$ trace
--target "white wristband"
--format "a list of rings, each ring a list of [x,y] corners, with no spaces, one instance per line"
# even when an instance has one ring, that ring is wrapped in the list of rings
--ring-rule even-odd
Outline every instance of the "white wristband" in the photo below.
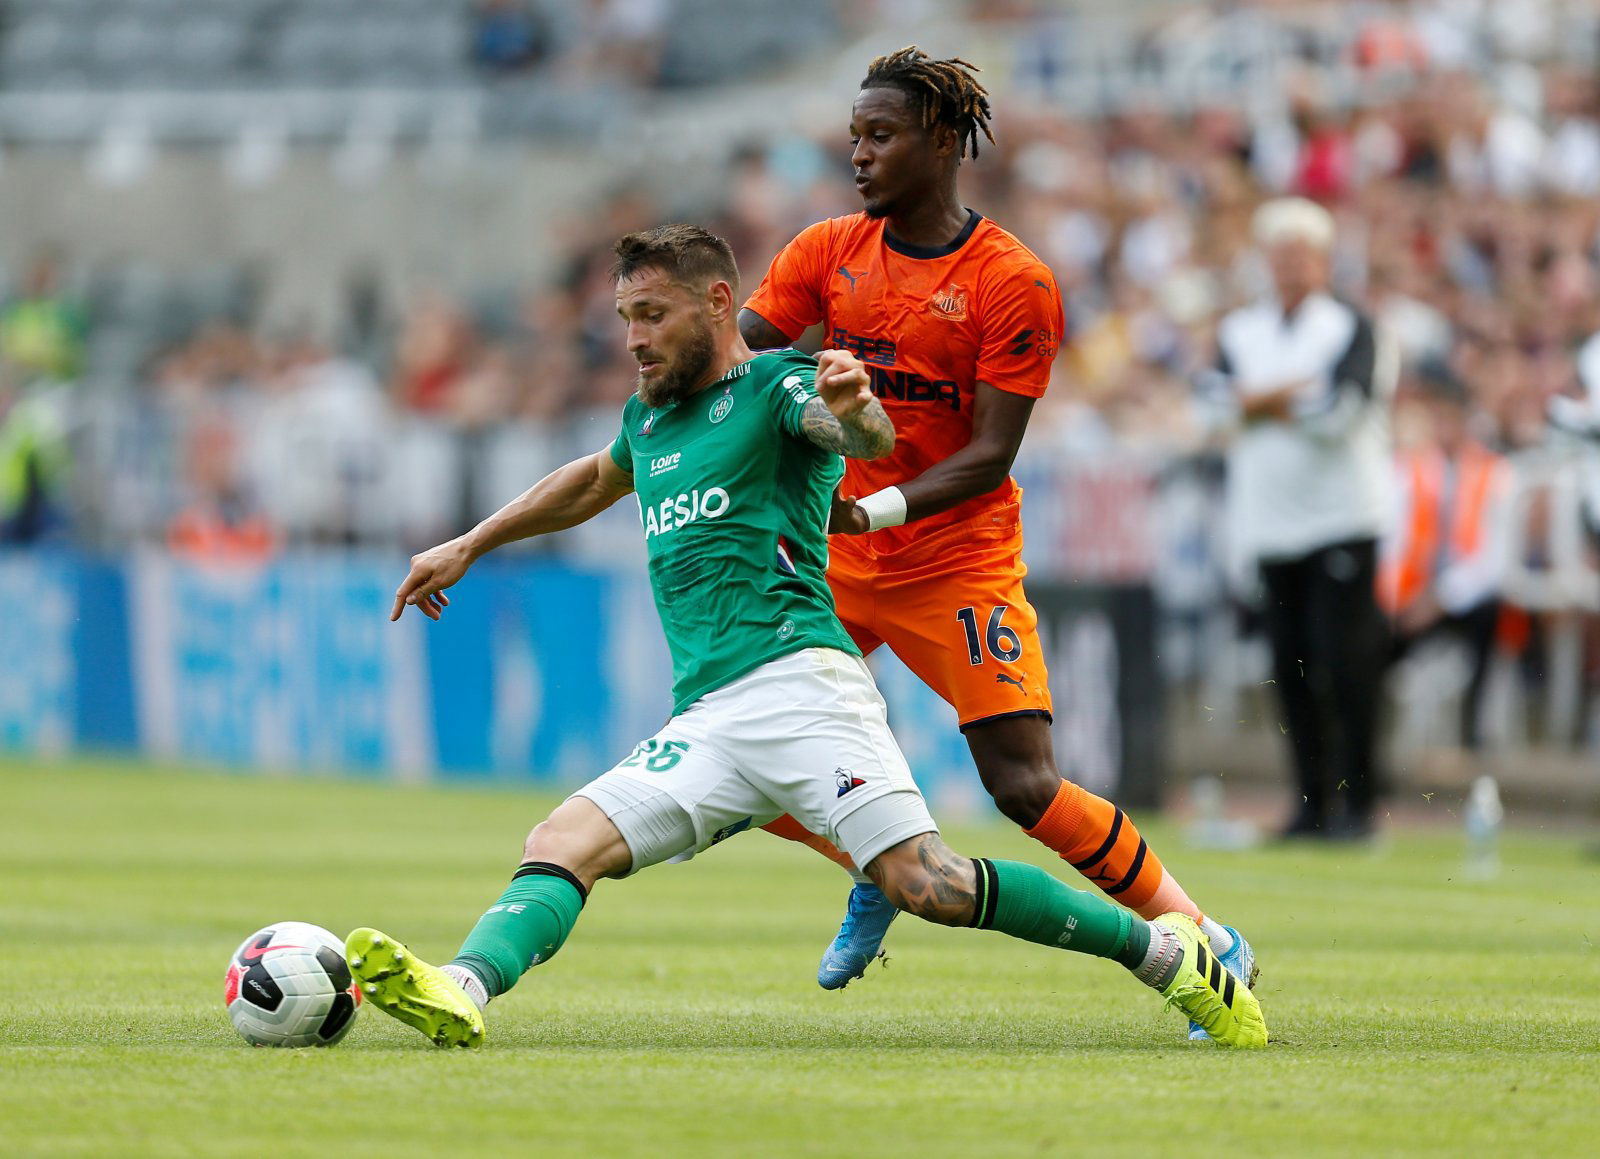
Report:
[[[907,503],[905,497],[898,487],[892,486],[857,500],[855,504],[867,514],[869,531],[905,524],[907,513]]]

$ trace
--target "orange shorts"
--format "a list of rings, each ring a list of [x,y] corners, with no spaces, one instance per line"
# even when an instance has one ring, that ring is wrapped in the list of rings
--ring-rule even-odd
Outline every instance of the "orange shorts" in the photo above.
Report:
[[[1037,631],[1037,615],[1023,593],[1024,565],[1013,555],[997,555],[938,575],[878,573],[855,569],[837,556],[828,575],[838,616],[865,655],[885,643],[914,674],[955,708],[961,728],[994,718],[1032,713],[1050,716],[1052,709],[1047,670]]]

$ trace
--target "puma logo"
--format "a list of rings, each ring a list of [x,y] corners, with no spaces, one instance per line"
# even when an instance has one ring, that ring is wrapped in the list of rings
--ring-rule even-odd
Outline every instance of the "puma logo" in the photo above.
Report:
[[[1026,689],[1023,681],[1005,673],[996,673],[995,683],[1006,683],[1014,685],[1021,692],[1025,693]]]
[[[857,280],[864,275],[866,271],[862,271],[858,273],[852,273],[845,266],[841,265],[836,272],[850,283],[852,294],[856,286]]]

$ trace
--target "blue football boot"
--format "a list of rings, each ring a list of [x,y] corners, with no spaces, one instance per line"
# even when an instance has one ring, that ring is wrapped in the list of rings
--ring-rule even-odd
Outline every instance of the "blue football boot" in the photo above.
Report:
[[[1222,965],[1248,988],[1253,990],[1259,973],[1253,948],[1233,926],[1222,926],[1233,937],[1233,944],[1226,953],[1217,956]],[[1211,1038],[1200,1025],[1192,1021],[1189,1024],[1189,1039],[1193,1041],[1207,1041]]]
[[[817,975],[818,984],[827,991],[843,988],[852,980],[862,977],[868,965],[882,954],[881,945],[889,927],[899,911],[874,884],[856,884],[849,895],[846,915],[838,934],[823,956]]]

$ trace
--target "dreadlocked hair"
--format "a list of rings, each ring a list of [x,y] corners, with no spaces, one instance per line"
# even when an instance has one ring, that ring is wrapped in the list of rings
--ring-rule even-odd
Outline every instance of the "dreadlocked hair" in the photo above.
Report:
[[[923,127],[941,124],[950,125],[958,132],[962,156],[978,157],[978,131],[993,145],[995,139],[989,126],[991,111],[986,88],[976,80],[977,67],[960,58],[937,60],[930,57],[917,46],[913,45],[873,59],[860,88],[893,87],[903,92],[920,107]]]

